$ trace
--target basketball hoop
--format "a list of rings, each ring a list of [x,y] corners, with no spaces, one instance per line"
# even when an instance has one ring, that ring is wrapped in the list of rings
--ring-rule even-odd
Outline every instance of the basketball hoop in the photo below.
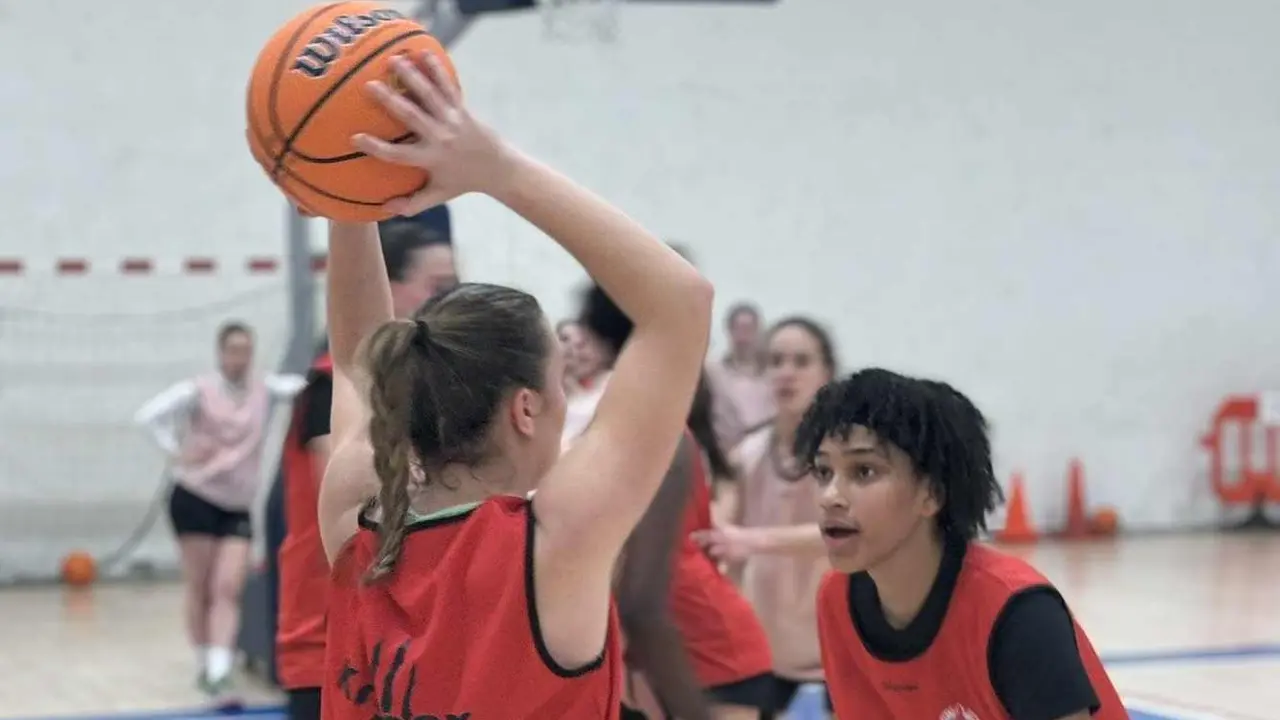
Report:
[[[543,31],[544,39],[554,42],[571,43],[584,42],[613,43],[618,34],[618,6],[621,0],[537,0],[543,20]]]

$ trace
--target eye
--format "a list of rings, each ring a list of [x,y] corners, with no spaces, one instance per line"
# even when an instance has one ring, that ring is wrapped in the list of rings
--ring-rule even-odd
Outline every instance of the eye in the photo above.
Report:
[[[772,367],[777,367],[783,364],[785,360],[785,356],[779,353],[772,353],[769,357],[769,362]]]
[[[854,476],[860,480],[870,480],[875,478],[878,473],[878,469],[871,465],[865,464],[858,464],[853,468],[854,472]]]
[[[815,465],[811,470],[811,473],[820,484],[825,484],[831,480],[833,476],[833,472],[831,468],[819,465]]]

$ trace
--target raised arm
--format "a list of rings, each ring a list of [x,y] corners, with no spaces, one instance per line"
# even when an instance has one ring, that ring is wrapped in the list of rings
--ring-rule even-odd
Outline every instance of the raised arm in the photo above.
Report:
[[[387,204],[389,210],[408,215],[467,191],[487,193],[548,235],[576,258],[636,325],[619,359],[591,426],[542,479],[533,502],[537,521],[534,539],[535,601],[542,638],[554,662],[580,667],[599,656],[608,625],[612,572],[624,543],[655,494],[679,441],[708,342],[713,291],[709,283],[682,257],[613,206],[549,168],[507,146],[470,115],[438,61],[420,57],[426,74],[404,59],[392,62],[416,104],[378,82],[370,86],[379,100],[416,135],[419,141],[396,144],[361,136],[357,148],[385,161],[427,168],[433,179],[420,194]]]
[[[393,319],[392,301],[376,224],[329,224],[329,255],[327,289],[327,319],[333,370],[329,461],[321,486],[318,511],[326,553],[332,560],[346,539],[356,531],[358,513],[366,500],[376,495],[378,486],[367,438],[367,418],[365,402],[359,391],[359,370],[358,353],[363,341],[384,323]]]

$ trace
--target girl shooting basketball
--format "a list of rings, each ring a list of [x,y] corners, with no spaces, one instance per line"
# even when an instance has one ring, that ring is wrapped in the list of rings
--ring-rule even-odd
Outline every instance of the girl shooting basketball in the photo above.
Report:
[[[573,254],[637,323],[631,341],[621,354],[592,424],[562,457],[559,446],[565,410],[563,354],[534,297],[510,288],[468,283],[429,301],[409,320],[394,321],[374,225],[331,223],[328,313],[334,371],[333,452],[319,498],[321,534],[334,568],[328,623],[329,682],[322,697],[325,718],[364,720],[374,715],[545,719],[618,717],[622,673],[611,596],[613,570],[624,543],[654,495],[682,434],[709,333],[712,288],[687,262],[609,204],[506,145],[470,115],[436,57],[422,56],[419,63],[397,58],[392,65],[413,101],[374,81],[372,95],[417,138],[397,145],[360,135],[356,148],[384,161],[429,170],[431,181],[420,193],[387,204],[392,213],[413,213],[468,192],[484,192],[525,218]]]
[[[826,577],[819,594],[818,612],[823,664],[837,716],[870,720],[905,718],[981,718],[985,720],[1119,720],[1128,717],[1094,650],[1055,588],[1028,564],[974,541],[1002,496],[993,472],[985,419],[969,399],[949,385],[872,368],[822,388],[797,430],[794,451],[820,487],[821,529],[834,572]]]

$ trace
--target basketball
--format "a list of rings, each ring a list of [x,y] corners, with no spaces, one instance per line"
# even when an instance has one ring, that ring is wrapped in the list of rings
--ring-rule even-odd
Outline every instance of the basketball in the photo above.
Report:
[[[352,146],[351,137],[359,132],[394,142],[409,140],[412,134],[369,96],[365,83],[379,79],[399,88],[388,61],[398,55],[430,52],[438,58],[455,83],[457,73],[441,44],[410,16],[376,2],[340,2],[308,10],[288,22],[271,37],[255,61],[247,91],[247,139],[253,156],[276,185],[304,212],[342,221],[354,222],[381,221],[389,216],[380,207],[393,198],[414,193],[426,183],[428,175],[419,169],[390,165],[359,152]]]
[[[82,552],[73,552],[65,556],[62,562],[61,573],[62,580],[68,585],[78,587],[90,585],[96,579],[96,564],[89,554]]]
[[[1119,526],[1118,511],[1112,507],[1102,507],[1095,512],[1091,520],[1091,530],[1095,535],[1104,536],[1113,536],[1118,532]]]

